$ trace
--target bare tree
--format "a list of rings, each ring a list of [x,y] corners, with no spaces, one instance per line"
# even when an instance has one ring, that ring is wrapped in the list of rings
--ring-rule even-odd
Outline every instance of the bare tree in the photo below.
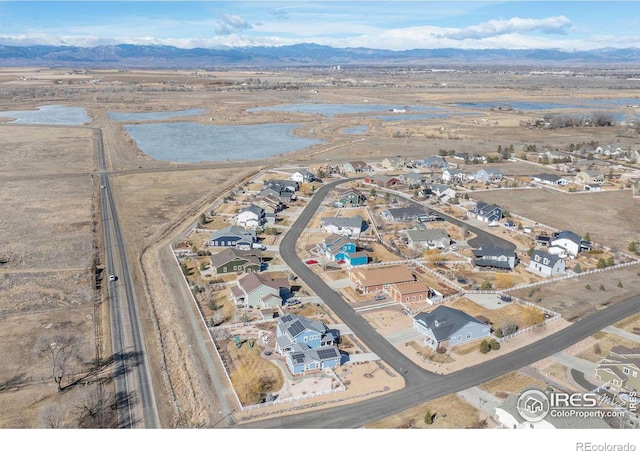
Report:
[[[62,384],[64,379],[80,362],[80,357],[78,351],[78,338],[74,336],[67,336],[60,334],[54,334],[50,335],[44,335],[40,336],[36,343],[35,352],[39,357],[47,358],[51,364],[52,376],[57,386],[59,392],[65,388]]]
[[[67,413],[65,407],[57,403],[50,403],[52,404],[47,404],[39,411],[37,422],[38,428],[58,429],[70,427],[69,421],[67,417]]]

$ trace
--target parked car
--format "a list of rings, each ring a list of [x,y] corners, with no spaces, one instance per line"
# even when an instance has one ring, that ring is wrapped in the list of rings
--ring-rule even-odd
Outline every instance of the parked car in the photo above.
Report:
[[[116,276],[112,274],[113,275],[109,275],[109,281],[111,281],[112,282],[117,280],[117,276]]]
[[[383,300],[387,297],[383,294],[378,294],[374,296],[374,300]]]
[[[292,306],[296,305],[300,305],[301,303],[301,301],[297,299],[287,300],[287,304]]]
[[[315,264],[319,263],[318,262],[317,260],[311,259],[312,260],[308,260],[307,259],[306,264],[310,265]]]

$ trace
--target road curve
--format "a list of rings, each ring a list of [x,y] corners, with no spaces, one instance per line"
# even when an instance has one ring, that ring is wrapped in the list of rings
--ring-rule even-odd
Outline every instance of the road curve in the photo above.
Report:
[[[377,353],[386,363],[405,377],[406,384],[404,389],[382,396],[349,405],[317,410],[310,412],[259,421],[236,426],[242,428],[356,428],[392,415],[429,400],[472,387],[545,358],[572,345],[609,325],[640,311],[640,296],[636,296],[603,309],[554,334],[529,345],[481,364],[446,375],[437,375],[421,368],[412,362],[393,347],[347,304],[338,293],[333,290],[301,261],[295,251],[295,245],[302,231],[328,192],[347,180],[337,180],[320,188],[281,242],[280,251],[283,259],[300,278],[305,281],[372,351]]]

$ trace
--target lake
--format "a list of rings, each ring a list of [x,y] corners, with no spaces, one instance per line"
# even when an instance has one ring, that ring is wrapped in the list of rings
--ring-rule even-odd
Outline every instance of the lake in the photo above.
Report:
[[[186,162],[215,161],[261,159],[289,152],[301,150],[315,145],[326,143],[321,139],[314,139],[295,137],[291,131],[302,126],[298,124],[280,124],[236,125],[228,126],[206,125],[190,122],[177,122],[175,123],[163,123],[126,125],[125,129],[143,152],[156,160]]]
[[[158,112],[140,112],[130,113],[108,112],[108,117],[113,120],[118,121],[139,121],[162,120],[170,119],[175,117],[196,116],[203,114],[207,109],[188,109],[186,110]]]
[[[30,124],[55,125],[83,125],[92,121],[92,118],[89,116],[84,108],[76,107],[70,107],[62,105],[46,105],[38,107],[34,110],[6,111],[0,111],[0,117],[6,117],[16,119],[11,123]]]

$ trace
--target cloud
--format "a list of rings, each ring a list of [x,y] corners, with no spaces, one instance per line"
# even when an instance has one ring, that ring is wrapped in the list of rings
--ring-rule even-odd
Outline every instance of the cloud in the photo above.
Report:
[[[215,31],[217,35],[229,35],[239,31],[249,30],[253,28],[251,24],[246,21],[246,20],[239,16],[225,14],[221,14],[215,24]]]
[[[282,8],[280,9],[272,9],[267,12],[276,18],[282,20],[288,20],[289,18],[288,14]]]
[[[571,20],[564,16],[554,16],[541,19],[532,19],[515,17],[507,20],[493,20],[459,30],[439,35],[438,37],[457,40],[472,39],[480,39],[507,34],[535,31],[539,31],[546,34],[567,34],[573,26]]]

